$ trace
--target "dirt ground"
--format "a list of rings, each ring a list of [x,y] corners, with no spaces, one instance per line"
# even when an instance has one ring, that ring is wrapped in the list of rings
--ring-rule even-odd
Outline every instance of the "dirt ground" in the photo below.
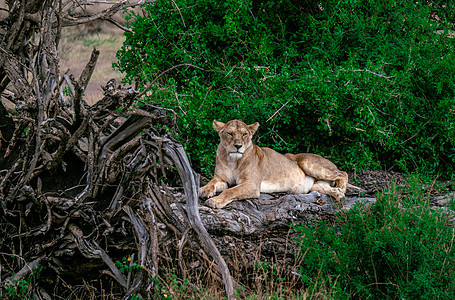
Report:
[[[108,81],[114,77],[119,84],[124,76],[118,71],[113,69],[112,64],[117,61],[116,53],[122,46],[125,39],[123,30],[116,26],[106,21],[98,21],[82,25],[63,28],[59,50],[61,66],[61,72],[63,73],[70,69],[69,74],[74,74],[75,78],[78,78],[88,61],[94,48],[100,51],[96,67],[85,93],[85,99],[90,106],[102,98],[103,92],[101,86],[105,86]],[[95,4],[97,5],[87,6],[80,8],[91,12],[98,12],[111,6],[108,4]],[[120,25],[125,23],[123,12],[119,12],[113,17]],[[136,12],[140,12],[141,8],[135,8]]]
[[[377,193],[392,187],[394,185],[398,187],[403,186],[407,186],[409,183],[409,178],[403,173],[391,171],[373,170],[365,170],[360,173],[354,174],[349,174],[349,182],[354,185],[363,189],[361,192],[350,187],[347,192],[347,196],[353,196],[358,195],[375,197]],[[432,199],[436,199],[442,195],[446,195],[455,191],[455,181],[451,180],[436,180],[434,182],[425,184],[421,187],[429,194]]]
[[[102,98],[103,94],[102,88],[109,80],[113,78],[120,82],[124,76],[121,73],[113,69],[112,65],[116,60],[116,51],[121,48],[124,40],[123,31],[115,26],[104,23],[97,23],[76,27],[65,27],[62,32],[62,37],[59,49],[61,65],[61,72],[63,73],[70,69],[69,74],[73,74],[77,78],[79,77],[86,64],[89,60],[92,52],[95,48],[101,52],[97,62],[96,67],[85,93],[85,99],[90,106]]]

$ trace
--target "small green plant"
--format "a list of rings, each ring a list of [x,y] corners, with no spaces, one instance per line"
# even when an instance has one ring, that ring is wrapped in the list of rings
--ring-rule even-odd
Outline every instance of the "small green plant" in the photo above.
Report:
[[[63,95],[69,97],[73,96],[72,95],[71,90],[67,84],[66,84],[63,89]]]
[[[31,295],[32,295],[32,285],[34,281],[38,278],[41,272],[45,267],[39,264],[26,279],[16,280],[12,283],[8,284],[7,289],[1,291],[2,297],[6,297],[9,299],[18,299],[22,300],[24,299],[28,300],[29,299],[33,299]]]
[[[326,285],[337,299],[395,299],[451,299],[455,297],[455,249],[453,245],[455,230],[442,211],[431,209],[428,195],[422,187],[422,182],[415,176],[408,181],[408,186],[400,191],[395,187],[379,195],[376,203],[370,206],[358,205],[349,211],[337,214],[335,222],[321,221],[313,225],[303,225],[295,228],[299,235],[301,254],[303,258],[300,273],[305,283],[310,289],[322,283]]]
[[[117,261],[114,263],[117,268],[119,268],[119,270],[122,274],[126,274],[127,273],[132,272],[135,270],[142,270],[143,267],[135,262],[133,261],[131,256],[127,257],[123,257],[121,261]]]
[[[455,211],[455,193],[451,193],[453,194],[448,194],[447,197],[449,197],[448,207],[453,211]]]
[[[158,277],[158,276],[154,278],[154,294],[157,299],[167,300],[174,299],[204,299],[203,295],[205,294],[206,289],[191,282],[191,278],[180,279],[175,272],[175,270],[171,270],[171,271],[165,274],[164,278]]]
[[[129,256],[127,257],[123,257],[121,261],[115,261],[114,265],[118,268],[121,273],[125,275],[125,274],[130,273],[136,270],[142,270],[143,266],[140,265],[135,262],[134,261],[134,256]],[[138,300],[142,299],[137,295],[133,295],[129,298],[132,300]]]

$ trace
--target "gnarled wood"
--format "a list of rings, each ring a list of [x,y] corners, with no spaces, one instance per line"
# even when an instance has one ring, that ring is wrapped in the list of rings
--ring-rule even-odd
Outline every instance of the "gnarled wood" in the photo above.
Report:
[[[254,236],[258,237],[264,235],[275,228],[281,228],[286,227],[290,224],[295,223],[309,222],[326,217],[332,217],[341,210],[349,210],[355,205],[370,205],[376,202],[376,199],[372,197],[366,197],[350,196],[345,198],[345,205],[341,208],[337,207],[336,203],[333,198],[314,192],[307,194],[269,194],[261,193],[260,198],[234,201],[226,207],[222,209],[214,209],[199,203],[199,212],[202,223],[208,232],[212,234],[221,236],[229,234],[240,237],[245,236]],[[174,214],[180,214],[178,210],[174,209]]]
[[[220,267],[223,278],[228,299],[231,299],[234,293],[234,284],[227,265],[217,248],[215,244],[205,228],[203,224],[199,213],[198,198],[198,193],[199,183],[196,179],[193,171],[190,166],[189,160],[184,151],[182,146],[172,147],[168,144],[165,145],[165,150],[173,160],[179,171],[180,176],[182,179],[186,197],[186,209],[190,223],[195,231],[196,231],[204,246],[216,262],[219,267]]]

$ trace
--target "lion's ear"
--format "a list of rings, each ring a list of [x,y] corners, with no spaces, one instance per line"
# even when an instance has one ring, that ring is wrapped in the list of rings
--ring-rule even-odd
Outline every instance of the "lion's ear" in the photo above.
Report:
[[[253,136],[257,130],[259,126],[259,123],[257,122],[253,123],[255,124],[249,125],[248,126],[249,129],[252,133]]]
[[[213,127],[218,133],[224,128],[226,124],[225,123],[214,120],[213,123]]]

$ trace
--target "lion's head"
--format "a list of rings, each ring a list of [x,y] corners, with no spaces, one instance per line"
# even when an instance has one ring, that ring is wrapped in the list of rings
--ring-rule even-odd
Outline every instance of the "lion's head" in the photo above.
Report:
[[[229,155],[230,158],[237,159],[241,158],[247,149],[249,149],[252,145],[252,138],[259,126],[257,122],[251,125],[248,125],[243,122],[239,120],[232,120],[226,123],[219,122],[214,119],[213,124],[214,128],[218,133],[220,137],[220,144],[226,151]]]

